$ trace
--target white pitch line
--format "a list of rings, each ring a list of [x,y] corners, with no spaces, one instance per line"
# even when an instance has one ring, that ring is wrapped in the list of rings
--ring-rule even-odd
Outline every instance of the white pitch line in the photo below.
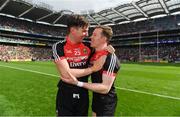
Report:
[[[60,77],[58,75],[48,74],[49,73],[40,72],[28,69],[26,69],[15,67],[3,65],[0,65],[0,66],[13,69],[24,71],[35,73],[49,76],[56,77]]]
[[[180,98],[179,97],[175,97],[164,95],[152,93],[138,90],[130,89],[125,88],[115,87],[116,89],[128,91],[133,92],[144,94],[151,95],[159,97],[171,99],[176,100],[180,100]],[[2,65],[0,65],[2,67],[4,67],[18,70],[30,72],[44,75],[55,77],[60,77],[58,75],[50,74],[42,72],[40,72],[32,70],[19,68],[10,66]]]
[[[130,89],[124,88],[116,87],[116,89],[124,90],[132,92],[140,93],[144,94],[151,95],[164,98],[172,99],[176,100],[180,100],[180,98],[179,97],[175,97],[164,95],[152,93],[138,90]]]

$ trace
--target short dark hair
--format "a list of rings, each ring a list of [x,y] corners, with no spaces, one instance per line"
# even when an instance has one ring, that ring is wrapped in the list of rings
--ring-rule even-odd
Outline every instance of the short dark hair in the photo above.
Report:
[[[113,32],[111,27],[107,26],[106,26],[99,25],[95,27],[98,28],[102,29],[102,35],[106,37],[107,39],[108,44],[109,43],[113,35]]]
[[[87,19],[84,19],[86,18],[80,15],[70,15],[67,20],[67,24],[68,34],[70,33],[70,28],[73,27],[82,27],[89,26],[89,23]]]

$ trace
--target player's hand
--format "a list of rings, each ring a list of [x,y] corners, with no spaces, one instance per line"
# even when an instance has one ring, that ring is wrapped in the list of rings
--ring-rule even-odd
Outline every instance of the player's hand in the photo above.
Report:
[[[114,47],[112,45],[108,45],[105,49],[110,53],[114,53],[115,51]]]
[[[97,60],[93,62],[93,66],[91,68],[92,72],[96,72],[102,69],[103,66],[106,59],[106,56],[103,56],[101,57]]]
[[[91,68],[92,72],[96,72],[100,70],[102,67],[101,63],[97,62],[99,61],[95,61],[94,60],[93,65]]]

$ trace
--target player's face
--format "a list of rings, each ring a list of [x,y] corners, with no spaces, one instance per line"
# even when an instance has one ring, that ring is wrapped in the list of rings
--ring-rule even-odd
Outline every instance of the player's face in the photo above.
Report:
[[[104,40],[103,41],[102,29],[98,28],[96,28],[93,32],[92,36],[90,37],[91,39],[91,47],[96,48],[102,44]]]
[[[82,27],[74,28],[73,36],[75,37],[77,42],[82,42],[83,39],[87,36],[88,36],[88,31],[89,27],[87,25],[86,27]]]

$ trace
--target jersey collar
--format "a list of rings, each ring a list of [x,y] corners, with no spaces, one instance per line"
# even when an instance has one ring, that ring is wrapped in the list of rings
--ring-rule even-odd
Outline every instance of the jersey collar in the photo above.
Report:
[[[97,54],[103,55],[107,55],[109,52],[106,50],[99,50],[94,52]]]
[[[79,47],[83,44],[81,43],[76,44],[72,43],[72,42],[69,37],[70,36],[66,36],[66,38],[67,44],[73,47]]]

